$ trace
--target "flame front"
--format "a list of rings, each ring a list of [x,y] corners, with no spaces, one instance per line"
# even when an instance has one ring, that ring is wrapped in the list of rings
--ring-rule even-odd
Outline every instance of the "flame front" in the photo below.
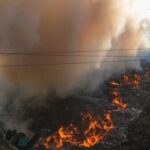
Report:
[[[113,123],[109,112],[105,114],[103,119],[99,116],[95,116],[91,113],[81,113],[82,120],[81,125],[81,127],[78,127],[71,123],[68,127],[60,127],[54,134],[49,136],[45,138],[41,138],[39,141],[38,145],[44,145],[46,149],[50,149],[53,143],[56,148],[61,148],[65,145],[63,144],[70,144],[74,146],[82,147],[86,147],[88,148],[93,146],[97,144],[110,132],[113,127]]]

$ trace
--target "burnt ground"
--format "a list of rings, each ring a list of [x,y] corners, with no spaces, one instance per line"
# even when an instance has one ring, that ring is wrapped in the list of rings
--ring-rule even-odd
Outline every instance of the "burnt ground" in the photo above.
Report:
[[[138,89],[136,89],[131,86],[126,86],[120,87],[122,99],[127,103],[128,103],[128,107],[126,109],[114,110],[112,113],[112,118],[115,126],[106,138],[100,143],[94,147],[88,149],[91,150],[150,150],[150,89],[150,73],[145,76],[145,72],[150,72],[150,63],[144,63],[142,71],[129,70],[126,73],[131,75],[135,73],[135,72],[141,74],[141,79],[140,84]],[[111,102],[111,98],[109,93],[114,87],[109,85],[109,82],[111,79],[120,81],[122,74],[120,74],[109,80],[102,86],[98,88],[96,92],[86,95],[80,94],[83,96],[73,96],[63,99],[55,97],[54,101],[49,102],[47,107],[43,106],[39,106],[38,108],[31,108],[30,105],[23,105],[23,109],[28,110],[28,112],[23,115],[23,120],[31,120],[31,123],[28,130],[35,132],[43,128],[50,128],[53,133],[62,125],[66,125],[74,118],[80,122],[80,117],[79,115],[82,109],[83,112],[90,111],[95,113],[99,112],[103,114],[106,110],[112,108]],[[1,136],[0,141],[0,150],[14,150]],[[84,148],[71,147],[69,144],[65,147],[72,150],[87,150]],[[33,97],[28,99],[29,101],[37,98]],[[47,95],[47,102],[51,98]]]

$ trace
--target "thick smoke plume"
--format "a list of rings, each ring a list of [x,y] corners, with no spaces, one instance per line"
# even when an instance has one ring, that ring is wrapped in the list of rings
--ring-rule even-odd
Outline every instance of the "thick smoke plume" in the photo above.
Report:
[[[107,64],[101,64],[101,61],[108,60],[112,61],[121,58],[110,58],[105,56],[129,54],[128,55],[133,56],[137,55],[137,51],[122,50],[119,52],[114,52],[113,49],[134,49],[143,48],[146,42],[143,35],[141,26],[139,22],[135,20],[132,7],[134,7],[130,0],[122,0],[124,1],[116,0],[75,0],[77,1],[64,0],[60,1],[56,0],[46,0],[42,1],[28,0],[17,0],[13,1],[9,0],[1,0],[0,34],[0,46],[2,52],[25,52],[30,53],[35,52],[59,52],[58,55],[67,55],[63,52],[76,52],[85,51],[106,50],[95,53],[79,53],[83,55],[94,55],[101,56],[98,58],[90,56],[89,57],[73,56],[52,57],[44,56],[1,56],[1,64],[44,64],[74,62],[99,62],[94,65],[71,65],[36,67],[27,67],[9,68],[1,69],[1,73],[4,74],[5,78],[11,82],[15,82],[17,84],[26,85],[42,89],[43,87],[50,88],[60,94],[69,90],[75,87],[79,87],[79,81],[84,78],[87,73],[91,72],[91,68],[102,70],[109,65]]]
[[[116,72],[121,71],[128,67],[135,67],[138,62],[125,62],[117,63],[113,61],[122,60],[120,57],[109,57],[114,55],[137,56],[139,52],[138,49],[144,48],[148,46],[148,42],[143,33],[144,28],[134,9],[134,4],[132,0],[41,0],[0,0],[0,52],[31,53],[39,53],[53,55],[74,55],[72,56],[56,56],[24,55],[20,56],[3,55],[0,56],[0,65],[45,64],[62,64],[62,65],[25,67],[1,67],[0,69],[2,86],[1,89],[2,91],[0,103],[2,103],[1,108],[2,112],[8,102],[14,101],[15,105],[13,111],[20,108],[18,103],[23,98],[18,94],[20,90],[25,91],[23,95],[29,95],[32,93],[41,93],[54,92],[61,97],[72,93],[85,87],[88,81],[91,85],[90,89],[93,89],[100,82],[104,80],[103,76],[107,77],[117,66]],[[78,62],[98,62],[93,64],[63,65],[64,63],[74,63]],[[112,61],[115,63],[102,63],[105,61]],[[136,51],[130,51],[125,49],[136,49]],[[78,56],[80,55],[89,55],[88,57]],[[92,80],[90,75],[95,76]],[[128,60],[132,58],[124,58]],[[99,73],[95,75],[95,71]],[[118,49],[121,51],[114,51]],[[94,57],[95,55],[100,57]],[[11,99],[10,101],[6,99]]]

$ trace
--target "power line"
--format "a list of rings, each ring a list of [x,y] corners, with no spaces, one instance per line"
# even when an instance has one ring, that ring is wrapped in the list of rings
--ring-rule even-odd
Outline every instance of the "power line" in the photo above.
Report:
[[[73,54],[69,55],[68,54],[66,55],[59,55],[55,54],[57,55],[42,54],[11,54],[13,53],[1,54],[0,52],[0,55],[9,55],[13,56],[11,55],[24,56],[38,56],[53,57],[97,57],[95,58],[104,57],[122,57],[126,58],[124,57],[130,58],[128,57],[136,58],[139,57],[137,58],[146,57],[148,56],[144,55],[135,56],[131,55],[82,55],[78,54],[72,55]]]
[[[80,50],[64,51],[48,51],[40,52],[42,51],[32,52],[0,52],[0,55],[42,55],[55,54],[60,53],[62,54],[75,53],[73,54],[78,53],[88,53],[103,52],[111,52],[109,51],[113,52],[130,51],[137,51],[137,50],[141,51],[150,50],[150,48],[146,48],[134,49],[128,48],[130,49],[101,49],[97,50],[99,49],[95,50],[94,49],[88,50]]]
[[[55,63],[47,63],[43,64],[45,63],[41,64],[43,63],[35,64],[20,64],[6,65],[0,65],[0,67],[8,68],[21,67],[33,67],[46,66],[44,67],[49,66],[56,66],[71,65],[83,65],[90,64],[105,63],[110,63],[125,62],[136,62],[140,61],[144,60],[142,61],[146,60],[144,61],[148,60],[146,61],[150,60],[150,59],[141,59],[143,60],[139,59],[132,59],[130,60],[123,60],[109,61],[103,61],[99,62],[97,61],[93,62],[95,61],[91,62],[87,61],[88,62],[69,62]]]

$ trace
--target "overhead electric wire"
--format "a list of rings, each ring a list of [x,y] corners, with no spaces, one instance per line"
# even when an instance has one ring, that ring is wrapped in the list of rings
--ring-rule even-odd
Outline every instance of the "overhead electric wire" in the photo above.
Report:
[[[125,57],[129,58],[129,57],[133,58],[137,58],[138,57],[139,58],[144,57],[148,57],[145,55],[140,55],[136,56],[130,55],[77,55],[79,54],[75,55],[36,55],[35,53],[35,55],[17,54],[18,55],[12,54],[2,54],[2,55],[17,56],[27,56],[38,57],[36,56],[40,57],[44,57],[42,56],[49,57],[88,57],[86,58],[92,57],[93,59],[93,57],[97,58],[101,58],[102,56],[102,58],[107,57],[120,57],[127,58]]]
[[[38,56],[55,57],[76,57],[74,56],[81,57],[87,57],[88,59],[91,58],[91,59],[103,57],[106,58],[120,58],[119,60],[115,60],[105,61],[106,60],[100,61],[94,61],[90,60],[86,61],[68,62],[44,63],[40,63],[34,64],[36,63],[26,64],[1,64],[0,67],[28,67],[45,66],[53,66],[70,65],[79,65],[88,64],[105,63],[123,62],[141,61],[142,60],[150,60],[147,56],[144,55],[140,56],[132,56],[131,54],[129,55],[110,55],[110,54],[104,55],[92,55],[94,54],[90,55],[92,53],[98,52],[105,51],[107,50],[92,50],[94,51],[73,51],[59,52],[61,54],[57,54],[58,52],[58,51],[52,52],[0,52],[0,55],[22,56]],[[137,49],[116,49],[112,50],[111,48],[111,54],[119,51],[120,52],[122,51],[120,50],[133,51],[137,51]],[[141,52],[146,50],[150,49],[150,48],[145,48],[147,49],[141,49]],[[82,54],[83,52],[87,53],[87,54]],[[121,59],[123,58],[129,58],[127,59]],[[129,59],[131,58],[136,58],[134,59]],[[77,54],[80,53],[81,52],[81,54]],[[90,52],[89,55],[88,52],[89,52]],[[110,52],[109,50],[108,52]],[[81,59],[80,57],[79,59]]]
[[[72,55],[73,54],[69,55],[53,55],[49,54],[51,55],[45,54],[41,55],[43,54],[11,54],[13,53],[9,54],[11,53],[7,54],[9,53],[5,54],[1,54],[0,52],[0,55],[8,55],[15,56],[13,55],[17,56],[15,55],[20,56],[33,56],[44,57],[42,56],[49,57],[97,57],[95,58],[104,57],[127,57],[127,58],[131,57],[135,58],[138,57],[139,58],[144,57],[148,57],[145,55],[134,56],[132,55],[82,55],[78,54]]]
[[[74,53],[72,54],[81,53],[89,53],[104,52],[112,52],[110,53],[114,52],[129,51],[139,51],[137,50],[141,51],[150,50],[150,48],[145,48],[135,49],[133,48],[123,49],[119,48],[121,49],[101,49],[93,50],[95,49],[87,50],[81,50],[77,49],[79,50],[65,51],[45,51],[41,52],[43,51],[31,52],[16,52],[16,51],[14,52],[0,52],[0,55],[47,55],[60,53],[61,54],[66,54],[70,53],[68,54]],[[15,50],[13,49],[11,49],[11,51]]]
[[[150,62],[150,59],[141,59],[143,60],[139,59],[132,59],[130,60],[118,60],[114,61],[116,60],[110,61],[89,61],[85,62],[87,61],[83,62],[67,62],[53,63],[44,63],[30,64],[14,64],[8,65],[10,64],[3,65],[5,64],[0,65],[0,67],[4,67],[8,68],[13,67],[11,68],[16,67],[31,67],[46,66],[55,66],[70,65],[83,65],[90,64],[105,63],[110,63],[125,62],[135,62],[147,60],[147,61],[149,60]]]

